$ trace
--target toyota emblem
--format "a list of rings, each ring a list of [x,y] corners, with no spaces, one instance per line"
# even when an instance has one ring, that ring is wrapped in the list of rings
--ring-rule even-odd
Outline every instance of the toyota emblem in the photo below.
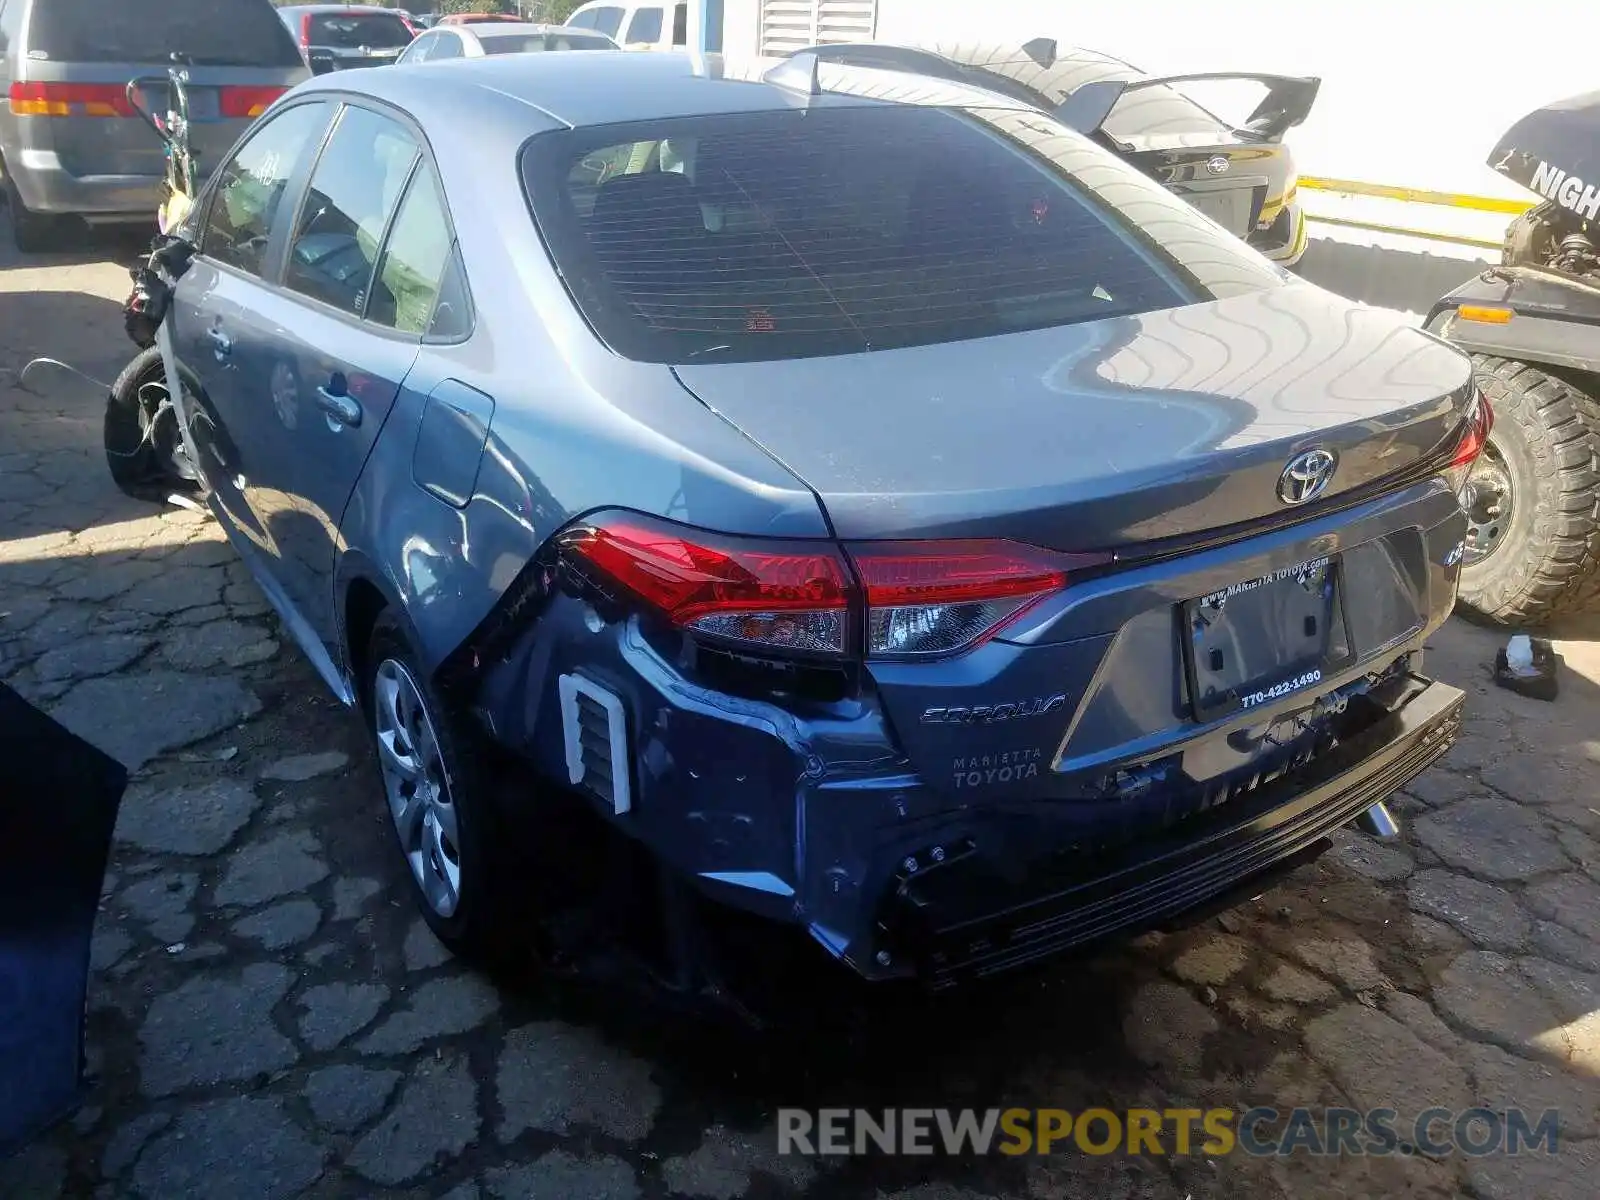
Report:
[[[1216,155],[1207,160],[1206,166],[1209,173],[1215,175],[1225,174],[1229,170],[1230,161],[1226,156]]]
[[[1336,469],[1337,459],[1331,451],[1319,448],[1302,452],[1291,459],[1281,474],[1278,485],[1278,494],[1281,501],[1289,505],[1299,505],[1315,499],[1325,491],[1332,480]]]

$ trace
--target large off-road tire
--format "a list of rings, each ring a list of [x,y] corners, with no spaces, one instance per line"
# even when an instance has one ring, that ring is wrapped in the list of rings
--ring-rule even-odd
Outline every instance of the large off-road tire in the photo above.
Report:
[[[1521,362],[1479,354],[1474,359],[1478,383],[1495,411],[1490,444],[1474,470],[1465,505],[1470,520],[1468,548],[1461,577],[1460,600],[1468,614],[1500,624],[1533,627],[1565,615],[1594,610],[1600,603],[1600,402],[1555,374]],[[1488,503],[1491,493],[1504,489],[1499,505]]]
[[[60,217],[33,212],[27,208],[11,178],[0,163],[0,195],[8,209],[13,241],[18,251],[24,253],[47,253],[60,248],[65,223]]]
[[[504,966],[516,960],[519,948],[533,945],[533,930],[515,928],[528,913],[523,899],[527,890],[518,886],[491,780],[482,772],[481,734],[436,691],[394,610],[385,610],[376,621],[362,666],[361,701],[378,766],[393,844],[421,915],[437,937],[457,956],[483,966]]]
[[[133,498],[154,503],[164,503],[174,494],[196,495],[201,491],[198,474],[181,445],[175,412],[169,408],[159,411],[159,401],[166,396],[164,368],[158,348],[151,347],[134,356],[112,384],[103,421],[103,441],[109,470],[119,490]],[[193,382],[185,380],[180,379],[191,395],[197,391]]]

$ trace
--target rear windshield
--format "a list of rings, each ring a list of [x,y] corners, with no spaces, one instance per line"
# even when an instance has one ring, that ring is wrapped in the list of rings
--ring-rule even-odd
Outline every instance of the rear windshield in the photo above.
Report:
[[[298,49],[268,0],[44,0],[34,6],[27,50],[55,62],[166,64],[175,51],[186,55],[197,65],[268,67],[303,67]]]
[[[338,49],[390,49],[408,46],[413,39],[412,33],[403,20],[396,15],[387,13],[353,14],[315,14],[311,17],[309,43],[314,46]]]
[[[597,50],[613,48],[613,44],[607,39],[575,33],[556,34],[512,34],[492,36],[480,34],[481,43],[486,54],[493,55],[544,51]]]
[[[908,105],[771,112],[567,131],[536,136],[524,155],[524,179],[534,213],[579,307],[604,340],[627,357],[657,362],[758,360],[853,352],[986,336],[1173,307],[1194,298],[1183,272],[1116,210],[1077,186],[1070,169],[1003,130],[1028,124],[1010,113],[997,125],[972,111]],[[1071,139],[1073,153],[1117,174],[1117,161],[1052,125],[1032,141]]]

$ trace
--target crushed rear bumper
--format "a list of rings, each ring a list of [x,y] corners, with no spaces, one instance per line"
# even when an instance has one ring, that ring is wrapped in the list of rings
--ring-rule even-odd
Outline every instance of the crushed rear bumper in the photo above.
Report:
[[[941,861],[922,863],[896,876],[877,914],[878,961],[911,970],[938,988],[968,977],[991,975],[1115,936],[1125,937],[1172,922],[1200,908],[1213,908],[1258,893],[1282,872],[1308,861],[1327,848],[1329,835],[1405,785],[1449,749],[1459,729],[1464,697],[1458,689],[1414,675],[1404,677],[1399,695],[1382,715],[1323,755],[1249,795],[1183,821],[1154,840],[1141,840],[1116,852],[1044,861],[1019,878],[1009,865],[992,861],[974,837],[942,850]]]

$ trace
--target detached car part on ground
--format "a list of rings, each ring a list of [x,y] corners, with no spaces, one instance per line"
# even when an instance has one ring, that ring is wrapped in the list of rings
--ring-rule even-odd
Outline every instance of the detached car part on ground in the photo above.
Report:
[[[1466,527],[1457,497],[1491,422],[1464,354],[1388,313],[1348,303],[1269,264],[1151,179],[1030,104],[946,80],[793,59],[737,64],[710,55],[540,54],[322,77],[275,105],[214,179],[161,276],[181,272],[164,330],[182,361],[187,438],[222,526],[328,686],[369,721],[399,850],[427,921],[451,947],[479,952],[531,934],[504,906],[519,838],[561,853],[540,796],[566,792],[658,866],[667,890],[797,928],[864,977],[950,980],[1002,970],[1254,894],[1352,822],[1392,833],[1381,802],[1449,747],[1464,697],[1420,674],[1423,643],[1452,611]],[[491,790],[488,749],[507,750],[542,787]]]
[[[1052,39],[1040,38],[1021,45],[965,42],[927,42],[914,47],[875,43],[815,46],[803,51],[820,59],[874,69],[908,71],[995,90],[1050,112],[1168,187],[1278,264],[1290,268],[1302,258],[1308,241],[1297,193],[1297,173],[1283,135],[1306,120],[1320,88],[1319,79],[1233,72],[1151,76],[1118,59],[1091,50],[1061,47]],[[1266,93],[1243,124],[1235,128],[1180,90],[1185,85],[1258,84]]]
[[[1489,619],[1513,625],[1535,625],[1567,614],[1600,611],[1600,92],[1556,103],[1527,115],[1500,138],[1488,165],[1539,195],[1542,201],[1510,223],[1500,264],[1441,298],[1430,313],[1426,327],[1473,352],[1481,386],[1500,417],[1485,452],[1474,469],[1464,503],[1470,520],[1461,591],[1463,603]]]

